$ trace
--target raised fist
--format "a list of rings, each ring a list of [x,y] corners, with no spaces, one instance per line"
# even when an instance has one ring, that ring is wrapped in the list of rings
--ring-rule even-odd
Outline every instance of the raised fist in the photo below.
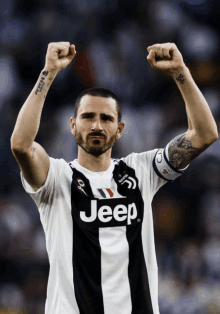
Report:
[[[172,75],[173,74],[177,71],[181,69],[186,66],[185,65],[182,56],[176,45],[173,43],[166,43],[162,44],[156,44],[148,47],[147,50],[149,54],[147,57],[148,62],[149,62],[154,69],[157,69],[167,73],[168,74]]]
[[[74,45],[69,43],[70,42],[56,42],[54,43],[49,43],[47,51],[45,65],[44,69],[48,71],[53,71],[58,72],[67,67],[73,59],[76,54],[75,47]]]

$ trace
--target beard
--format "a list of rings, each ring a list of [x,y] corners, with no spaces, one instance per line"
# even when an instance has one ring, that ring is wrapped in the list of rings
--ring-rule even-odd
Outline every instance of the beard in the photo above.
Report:
[[[110,138],[108,142],[106,142],[106,138],[104,135],[97,132],[91,133],[86,136],[86,140],[84,141],[81,133],[76,131],[75,136],[77,144],[86,152],[96,157],[100,156],[101,155],[107,151],[112,147],[116,140],[116,137],[117,133],[116,133],[112,136]],[[89,138],[93,135],[94,136],[99,136],[102,138]]]

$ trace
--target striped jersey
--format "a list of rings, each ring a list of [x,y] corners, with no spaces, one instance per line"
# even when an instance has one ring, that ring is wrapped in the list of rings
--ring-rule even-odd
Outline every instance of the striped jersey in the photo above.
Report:
[[[154,196],[158,189],[168,181],[172,181],[185,171],[174,169],[169,162],[167,149],[156,149],[141,153],[133,153],[124,158],[118,159],[111,159],[111,163],[107,171],[101,172],[93,172],[81,166],[76,159],[68,163],[63,159],[55,159],[50,157],[50,166],[45,184],[36,193],[24,178],[21,171],[21,178],[24,189],[34,200],[39,210],[41,222],[45,233],[46,243],[50,266],[45,314],[159,314],[158,301],[158,274],[155,249],[152,212],[151,204]]]

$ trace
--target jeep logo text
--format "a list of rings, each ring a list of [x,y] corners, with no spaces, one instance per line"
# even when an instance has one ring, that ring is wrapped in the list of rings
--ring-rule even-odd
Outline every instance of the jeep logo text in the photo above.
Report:
[[[127,205],[123,204],[119,204],[117,205],[113,208],[108,205],[104,205],[98,208],[97,204],[97,200],[91,200],[91,214],[89,215],[84,211],[80,211],[80,216],[81,220],[85,222],[90,223],[96,220],[97,218],[99,222],[105,223],[109,223],[112,219],[118,222],[121,222],[126,221],[126,225],[130,225],[133,219],[137,218],[137,210],[135,202],[132,203]],[[122,199],[117,199],[120,200]]]

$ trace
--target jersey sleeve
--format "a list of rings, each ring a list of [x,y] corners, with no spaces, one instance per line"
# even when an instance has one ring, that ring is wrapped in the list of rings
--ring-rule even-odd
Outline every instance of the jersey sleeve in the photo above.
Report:
[[[138,171],[138,165],[142,167],[142,172],[141,176],[145,175],[149,176],[150,184],[150,193],[153,197],[159,189],[161,187],[167,182],[173,182],[177,178],[183,174],[189,165],[183,169],[179,170],[175,169],[169,161],[168,150],[169,144],[164,148],[156,149],[149,151],[141,153],[133,153],[127,157],[131,156],[130,158],[136,161],[133,166],[136,165]],[[140,172],[141,170],[139,170],[139,174]]]
[[[21,170],[21,173],[20,171],[21,181],[25,191],[29,194],[34,201],[40,211],[41,211],[46,208],[50,201],[53,196],[56,186],[57,179],[58,175],[58,171],[60,164],[61,161],[59,159],[55,159],[51,157],[49,157],[49,161],[50,161],[48,174],[45,183],[36,191],[33,190],[33,189],[25,179],[23,174]]]
[[[188,165],[183,169],[177,169],[170,163],[169,159],[168,150],[169,144],[167,144],[167,146],[163,149],[158,149],[155,154],[153,158],[152,164],[153,166],[153,176],[157,178],[152,181],[157,181],[159,180],[159,186],[157,189],[157,184],[153,185],[153,190],[156,189],[156,192],[160,187],[160,182],[163,182],[162,185],[166,183],[167,182],[172,182],[186,172],[184,171],[190,166]]]

